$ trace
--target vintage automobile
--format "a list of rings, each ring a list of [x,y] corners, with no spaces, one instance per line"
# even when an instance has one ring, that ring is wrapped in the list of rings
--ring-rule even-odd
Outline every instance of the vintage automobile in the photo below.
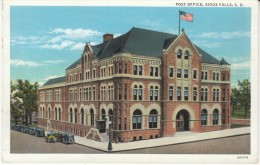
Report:
[[[21,131],[21,125],[16,125],[15,128],[16,131]]]
[[[51,143],[49,142],[51,142],[55,143],[57,139],[56,138],[54,135],[54,133],[48,133],[45,137],[45,142]]]
[[[64,144],[74,144],[74,134],[66,133],[62,133],[61,135],[62,141]]]
[[[52,133],[55,138],[56,138],[56,142],[60,141],[61,137],[61,133],[59,132],[54,132]]]
[[[29,127],[29,134],[34,135],[38,137],[44,137],[44,129],[39,128],[35,127]]]
[[[26,133],[28,132],[29,128],[30,127],[22,125],[21,128],[21,132]]]

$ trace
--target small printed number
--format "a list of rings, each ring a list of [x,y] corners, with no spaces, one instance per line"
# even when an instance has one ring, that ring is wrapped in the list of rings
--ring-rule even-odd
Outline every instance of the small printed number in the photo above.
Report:
[[[248,159],[248,156],[239,156],[236,158],[241,159]]]

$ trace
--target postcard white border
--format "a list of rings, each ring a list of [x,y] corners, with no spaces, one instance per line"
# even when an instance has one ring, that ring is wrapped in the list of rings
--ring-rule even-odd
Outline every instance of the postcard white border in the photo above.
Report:
[[[56,163],[60,162],[73,163],[77,162],[80,163],[133,163],[240,163],[257,163],[259,153],[258,149],[259,143],[259,120],[258,122],[259,113],[258,100],[259,102],[258,85],[259,75],[258,64],[259,60],[258,57],[258,33],[258,1],[254,0],[248,1],[238,0],[228,1],[230,3],[243,3],[245,7],[250,7],[252,12],[251,17],[251,74],[252,92],[251,100],[252,104],[251,133],[251,155],[244,155],[249,159],[237,159],[238,155],[222,154],[207,154],[203,155],[181,154],[133,154],[129,155],[115,154],[50,154],[10,154],[10,119],[9,121],[10,116],[9,112],[10,108],[10,83],[10,12],[10,6],[134,6],[145,6],[149,7],[153,6],[168,7],[177,7],[175,2],[182,2],[203,3],[208,2],[227,3],[227,1],[205,0],[196,1],[178,0],[180,1],[167,0],[163,1],[155,0],[129,1],[109,0],[94,1],[88,0],[66,0],[60,1],[56,0],[42,1],[43,0],[31,1],[19,0],[13,1],[3,0],[3,53],[2,60],[4,65],[2,65],[2,95],[7,97],[2,97],[2,114],[2,157],[4,162],[23,162],[40,163],[38,162],[47,163]]]

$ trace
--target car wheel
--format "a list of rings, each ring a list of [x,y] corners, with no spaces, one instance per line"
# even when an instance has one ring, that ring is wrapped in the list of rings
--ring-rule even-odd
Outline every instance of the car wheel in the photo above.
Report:
[[[73,143],[73,139],[72,138],[68,138],[70,139],[68,140],[71,145]]]

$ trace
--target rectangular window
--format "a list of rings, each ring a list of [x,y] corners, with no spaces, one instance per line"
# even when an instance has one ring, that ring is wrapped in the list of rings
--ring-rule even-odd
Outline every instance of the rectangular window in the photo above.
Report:
[[[188,69],[184,69],[184,78],[188,78]]]
[[[139,75],[142,75],[142,71],[143,67],[141,66],[139,66]]]
[[[174,73],[174,72],[173,68],[169,68],[169,77],[173,77]]]
[[[126,75],[127,73],[127,64],[124,64],[124,69]]]
[[[122,64],[120,62],[119,67],[119,74],[123,73],[122,72]]]
[[[158,89],[155,89],[155,93],[154,94],[155,100],[158,100]]]
[[[178,69],[177,72],[177,77],[180,78],[181,78],[181,69]]]
[[[204,72],[202,70],[201,75],[201,80],[205,79],[204,78]]]
[[[209,79],[208,78],[208,72],[205,72],[205,80]]]
[[[181,87],[177,87],[177,100],[181,100]]]
[[[96,76],[96,70],[94,68],[92,72],[93,75],[92,76],[94,80]]]
[[[184,100],[187,101],[188,101],[188,87],[184,87]]]
[[[196,101],[197,99],[197,87],[193,87],[193,101]]]
[[[152,67],[150,67],[150,76],[153,76],[154,70],[154,68]]]
[[[193,79],[197,79],[197,70],[193,70]]]
[[[137,65],[134,65],[133,68],[134,75],[137,75]]]
[[[81,82],[82,78],[82,73],[80,71],[79,75],[79,79]]]
[[[134,100],[137,100],[137,89],[135,89],[133,90]]]
[[[217,73],[213,72],[213,80],[216,80],[216,74]]]
[[[93,89],[93,100],[96,100],[96,96],[95,98],[96,94],[95,87],[91,88]]]
[[[173,100],[173,86],[169,86],[169,100]]]
[[[125,84],[124,89],[124,99],[127,100],[127,84]]]
[[[155,76],[158,77],[159,73],[159,68],[157,67],[155,67]]]
[[[225,81],[225,73],[222,73],[222,81]]]
[[[216,80],[219,81],[219,73],[216,73]]]
[[[139,100],[142,100],[142,89],[139,89]]]
[[[153,92],[154,92],[153,88],[150,87],[150,100],[153,100],[153,95],[154,97]]]

